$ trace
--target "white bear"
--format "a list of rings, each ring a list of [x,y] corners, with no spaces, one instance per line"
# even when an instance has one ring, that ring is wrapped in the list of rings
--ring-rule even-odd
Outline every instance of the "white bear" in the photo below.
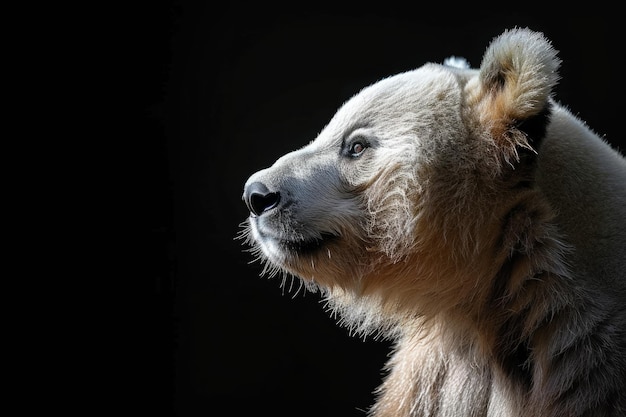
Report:
[[[443,65],[428,63],[417,69],[386,78],[368,87],[345,103],[313,142],[278,159],[272,166],[253,174],[245,184],[243,198],[251,213],[241,234],[265,266],[264,273],[297,276],[309,290],[320,290],[340,322],[363,334],[377,333],[394,341],[393,355],[386,366],[387,373],[368,415],[374,416],[504,416],[581,417],[626,415],[626,159],[552,97],[560,63],[556,51],[542,33],[514,27],[492,40],[478,69],[471,69],[463,59],[450,59]]]

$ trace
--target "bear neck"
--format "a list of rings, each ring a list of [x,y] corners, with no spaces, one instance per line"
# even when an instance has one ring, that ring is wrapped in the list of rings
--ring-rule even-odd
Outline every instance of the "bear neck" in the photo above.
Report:
[[[529,153],[527,158],[523,154],[516,169],[501,175],[496,181],[486,182],[478,178],[472,181],[464,177],[466,194],[452,196],[454,202],[444,198],[427,200],[424,205],[430,211],[420,213],[416,231],[419,241],[413,250],[401,260],[391,262],[383,268],[371,268],[376,272],[362,278],[358,297],[376,301],[375,314],[387,317],[402,328],[415,328],[418,333],[433,323],[457,337],[461,336],[479,347],[481,351],[503,351],[497,344],[511,344],[510,351],[525,338],[531,337],[547,318],[572,301],[575,296],[568,285],[569,275],[563,259],[568,250],[555,227],[553,210],[530,180],[534,166],[534,159]],[[449,193],[434,193],[449,198]],[[544,305],[551,305],[552,310],[544,310]],[[416,326],[406,326],[412,320]],[[517,355],[524,355],[515,347]]]

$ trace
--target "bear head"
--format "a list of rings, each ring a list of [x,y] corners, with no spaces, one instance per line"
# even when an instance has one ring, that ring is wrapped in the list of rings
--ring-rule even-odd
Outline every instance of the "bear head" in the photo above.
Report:
[[[365,88],[345,103],[316,138],[306,146],[280,157],[272,166],[253,174],[245,184],[243,199],[251,213],[242,233],[259,259],[265,262],[265,273],[297,276],[309,290],[322,289],[332,308],[340,311],[345,322],[362,331],[393,327],[393,317],[416,313],[427,314],[481,297],[482,286],[476,283],[476,272],[493,269],[494,258],[508,256],[507,248],[498,252],[508,237],[499,232],[504,222],[509,221],[517,244],[524,227],[522,220],[504,220],[512,207],[518,204],[520,191],[529,180],[535,149],[545,131],[560,62],[550,43],[540,34],[523,28],[505,31],[488,46],[479,69],[471,69],[462,59],[450,59],[441,65],[429,63],[417,69],[383,79]],[[535,209],[537,216],[548,216],[539,203]]]

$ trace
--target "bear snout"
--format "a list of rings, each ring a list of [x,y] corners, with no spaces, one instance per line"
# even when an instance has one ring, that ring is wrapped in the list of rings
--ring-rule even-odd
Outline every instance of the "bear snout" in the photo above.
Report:
[[[264,183],[256,181],[246,185],[244,189],[243,199],[251,214],[258,216],[277,207],[280,200],[280,192],[271,192]]]

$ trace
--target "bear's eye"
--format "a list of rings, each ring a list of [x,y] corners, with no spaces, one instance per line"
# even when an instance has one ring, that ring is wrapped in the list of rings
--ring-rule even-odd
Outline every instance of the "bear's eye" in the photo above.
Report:
[[[357,140],[350,144],[350,145],[348,149],[348,155],[352,157],[357,157],[361,155],[365,150],[367,147],[366,142]]]

